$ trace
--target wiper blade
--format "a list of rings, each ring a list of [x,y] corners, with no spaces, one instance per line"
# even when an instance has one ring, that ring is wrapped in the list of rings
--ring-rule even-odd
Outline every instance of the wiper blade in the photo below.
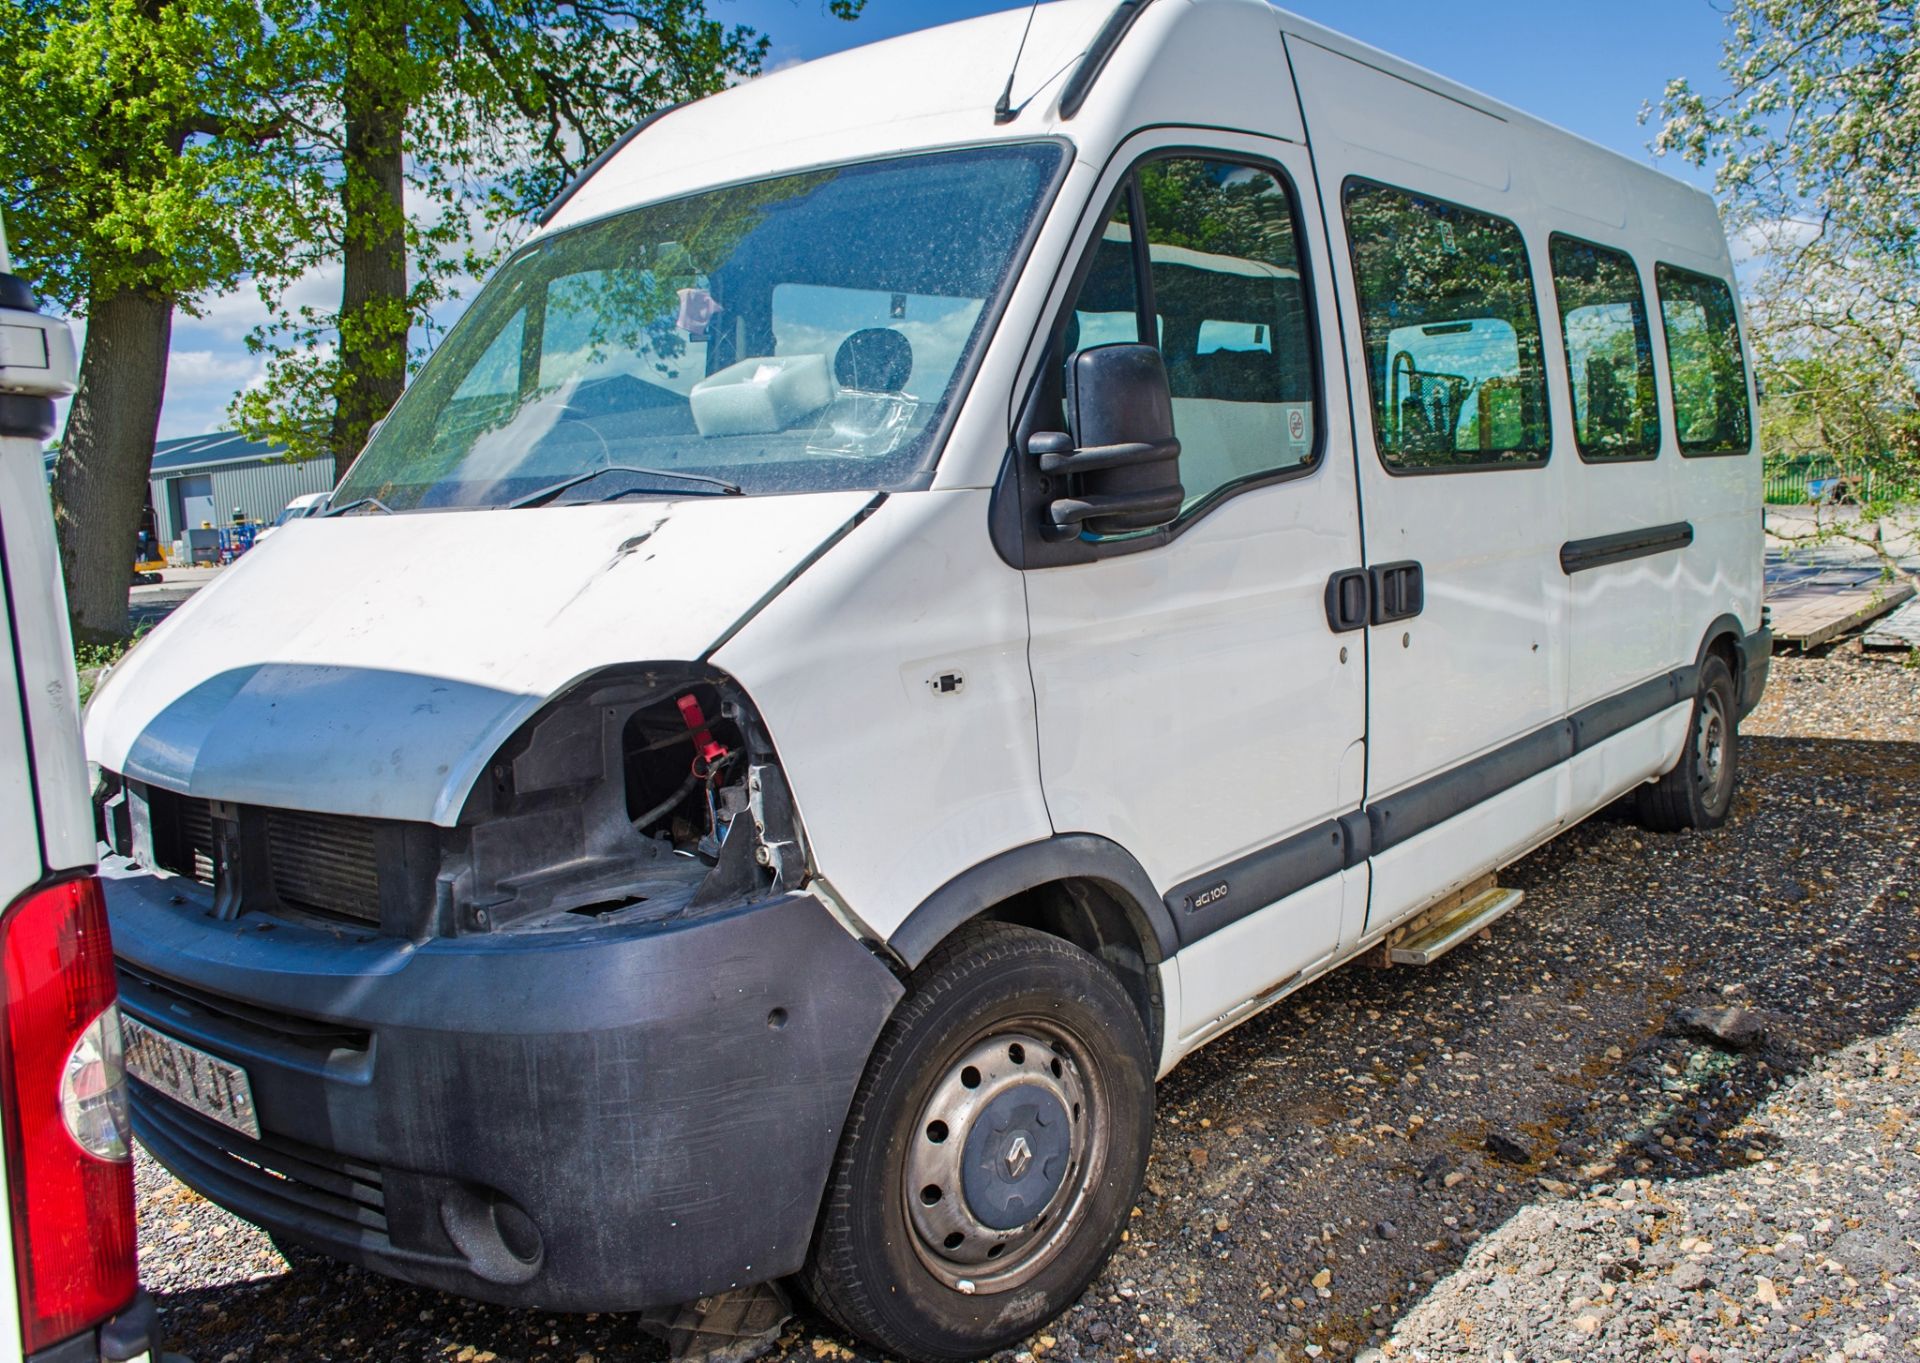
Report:
[[[321,514],[321,518],[339,516],[363,507],[371,507],[384,514],[393,514],[392,509],[378,498],[369,496],[358,499],[336,508],[330,508]]]
[[[507,503],[507,509],[518,509],[546,502],[581,484],[610,473],[623,473],[637,476],[680,479],[713,487],[717,490],[713,495],[743,496],[743,489],[737,484],[715,477],[675,470],[626,465],[606,465],[567,478]]]

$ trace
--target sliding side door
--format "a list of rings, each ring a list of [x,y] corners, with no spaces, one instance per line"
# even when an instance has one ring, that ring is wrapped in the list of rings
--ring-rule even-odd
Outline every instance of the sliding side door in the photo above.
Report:
[[[1374,878],[1367,931],[1384,927],[1554,832],[1564,815],[1563,764],[1572,754],[1565,667],[1569,589],[1558,559],[1567,525],[1560,454],[1554,447],[1538,282],[1546,261],[1535,206],[1511,174],[1511,132],[1503,118],[1290,35],[1322,200],[1344,269],[1343,308],[1371,601],[1366,629],[1370,683],[1367,809]]]

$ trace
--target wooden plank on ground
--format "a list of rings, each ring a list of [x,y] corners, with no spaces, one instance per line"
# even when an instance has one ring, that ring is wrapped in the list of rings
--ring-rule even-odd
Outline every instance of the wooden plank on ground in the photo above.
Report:
[[[1867,632],[1862,639],[1862,646],[1869,649],[1910,650],[1920,649],[1920,600],[1913,600],[1902,606]]]
[[[1887,582],[1875,570],[1827,573],[1787,584],[1767,598],[1776,645],[1807,650],[1821,646],[1894,610],[1916,594],[1913,581],[1901,577]]]

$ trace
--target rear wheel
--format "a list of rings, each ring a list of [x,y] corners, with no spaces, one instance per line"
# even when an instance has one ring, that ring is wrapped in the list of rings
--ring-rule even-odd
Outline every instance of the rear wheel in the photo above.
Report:
[[[1685,828],[1702,829],[1718,828],[1728,817],[1739,778],[1736,694],[1732,672],[1724,659],[1711,653],[1702,665],[1699,690],[1694,703],[1686,747],[1680,762],[1663,777],[1639,789],[1636,808],[1641,822],[1653,831],[1672,832]]]
[[[1014,1344],[1075,1301],[1102,1267],[1124,1229],[1143,1176],[1151,1129],[1153,1067],[1142,1021],[1118,979],[1091,956],[1065,941],[1028,929],[992,923],[968,930],[925,962],[883,1036],[854,1101],[803,1281],[816,1306],[842,1326],[893,1354],[929,1362],[978,1358]]]

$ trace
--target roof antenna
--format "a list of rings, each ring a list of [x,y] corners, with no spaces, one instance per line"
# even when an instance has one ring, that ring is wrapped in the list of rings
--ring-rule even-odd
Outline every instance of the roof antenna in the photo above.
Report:
[[[1020,61],[1040,0],[1033,0],[1016,54],[1004,88],[994,106],[995,124],[1003,124],[1013,121],[1024,107],[1016,108],[1011,104],[1011,96]]]

